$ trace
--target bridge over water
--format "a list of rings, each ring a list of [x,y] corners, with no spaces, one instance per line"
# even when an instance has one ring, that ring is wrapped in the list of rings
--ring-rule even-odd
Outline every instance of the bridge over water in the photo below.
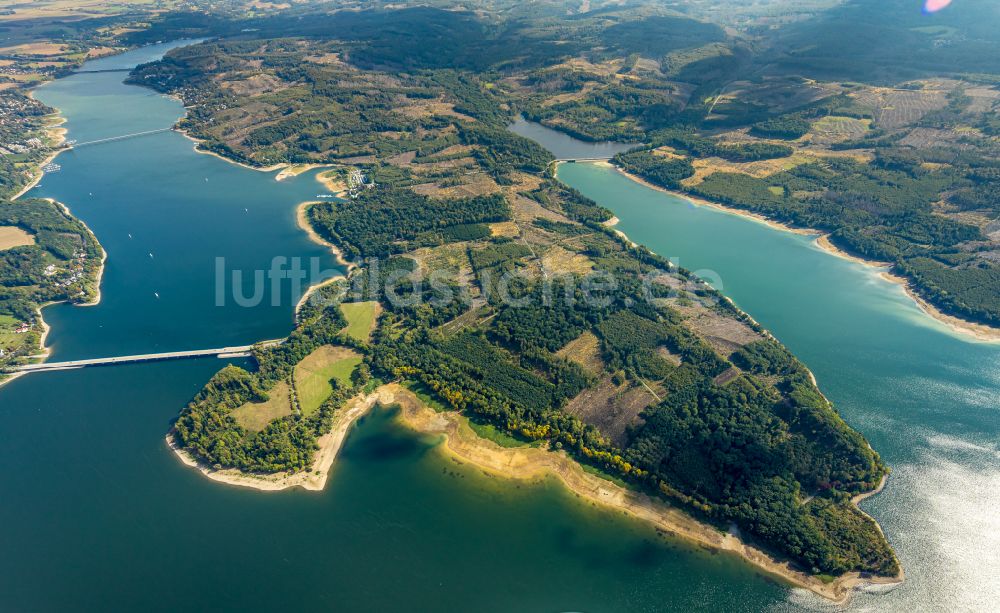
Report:
[[[73,74],[87,74],[102,73],[125,72],[131,72],[132,68],[109,68],[107,69],[79,70],[73,71]]]
[[[247,357],[251,355],[251,351],[257,346],[270,347],[281,344],[285,339],[278,339],[265,341],[252,345],[157,353],[97,358],[57,362],[46,362],[21,365],[9,369],[9,373],[24,373],[66,370],[97,366],[106,366],[146,362],[207,357],[215,356],[221,358]]]
[[[163,128],[138,132],[122,135],[104,138],[83,142],[69,142],[64,145],[64,149],[72,149],[104,143],[118,141],[149,135],[166,132],[173,129],[172,127]]]

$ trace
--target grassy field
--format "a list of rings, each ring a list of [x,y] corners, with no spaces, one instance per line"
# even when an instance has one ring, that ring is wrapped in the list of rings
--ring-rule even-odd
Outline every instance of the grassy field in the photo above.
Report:
[[[13,226],[0,226],[0,251],[20,246],[33,245],[35,241],[33,236],[20,228]]]
[[[41,2],[34,0],[10,0],[4,3],[5,8],[13,9],[13,14],[0,16],[0,21],[14,21],[30,19],[34,20],[70,17],[74,18],[107,16],[143,8],[152,8],[156,0],[121,0],[117,1],[99,0],[52,0]],[[164,8],[168,8],[178,3],[171,1],[160,4]]]
[[[341,309],[348,322],[346,333],[353,338],[363,341],[368,341],[372,330],[374,326],[377,313],[377,302],[373,301],[363,302],[347,303],[341,304]]]
[[[351,349],[326,345],[316,349],[295,367],[294,380],[302,413],[307,416],[315,412],[332,393],[331,379],[335,378],[346,385],[350,383],[350,376],[362,360],[362,356]]]
[[[262,430],[268,423],[277,418],[292,414],[292,409],[290,399],[290,389],[288,384],[283,381],[275,385],[269,392],[269,398],[266,402],[258,403],[248,403],[239,407],[232,412],[234,419],[245,429],[255,432]]]
[[[471,429],[481,438],[489,440],[504,448],[512,448],[530,446],[537,447],[542,445],[541,441],[537,441],[531,442],[517,438],[503,431],[488,423],[480,423],[469,419],[468,423]]]

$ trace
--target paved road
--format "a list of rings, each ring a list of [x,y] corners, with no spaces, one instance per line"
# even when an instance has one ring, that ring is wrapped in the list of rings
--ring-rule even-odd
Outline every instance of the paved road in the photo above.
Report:
[[[148,354],[110,357],[58,362],[47,362],[23,365],[13,368],[12,372],[34,372],[73,369],[94,366],[100,366],[144,362],[215,356],[222,357],[243,357],[249,355],[254,345],[239,346]],[[273,340],[260,343],[266,346],[272,346],[280,344],[283,340]]]

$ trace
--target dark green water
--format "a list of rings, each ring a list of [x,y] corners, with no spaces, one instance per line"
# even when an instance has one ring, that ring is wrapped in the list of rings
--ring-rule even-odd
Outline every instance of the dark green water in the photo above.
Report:
[[[709,554],[657,535],[649,526],[582,503],[556,484],[518,485],[492,479],[442,458],[431,441],[401,431],[385,412],[371,415],[351,434],[325,491],[265,493],[220,485],[181,465],[162,440],[177,412],[219,367],[220,360],[207,359],[33,374],[0,388],[0,526],[0,611],[219,610],[335,610],[638,611],[714,609],[755,611],[786,604],[790,591],[767,580],[731,556]],[[46,310],[57,359],[236,344],[281,336],[291,328],[295,294],[284,286],[277,306],[215,307],[214,259],[223,255],[232,269],[269,268],[272,256],[329,258],[294,227],[294,204],[323,190],[308,176],[285,182],[199,154],[178,134],[164,133],[75,150],[60,156],[61,172],[47,176],[33,195],[58,198],[90,225],[110,254],[99,307],[56,306]],[[80,141],[170,126],[183,112],[178,103],[143,89],[121,85],[122,72],[77,75],[43,87],[37,96],[64,111],[71,138]],[[88,68],[124,66],[153,59],[167,47],[160,46],[89,64]]]

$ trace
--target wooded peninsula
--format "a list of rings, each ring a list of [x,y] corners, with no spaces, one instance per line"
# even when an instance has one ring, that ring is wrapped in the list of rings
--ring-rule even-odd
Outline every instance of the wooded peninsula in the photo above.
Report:
[[[795,55],[816,24],[790,26],[765,50],[748,44],[752,29],[738,36],[698,15],[683,16],[650,5],[603,8],[573,15],[546,6],[480,14],[451,7],[319,12],[299,20],[294,11],[250,19],[206,20],[197,14],[167,15],[142,36],[161,38],[172,32],[217,37],[136,69],[129,80],[181,97],[190,111],[181,126],[208,150],[248,165],[327,164],[353,188],[349,200],[311,204],[306,215],[313,230],[358,264],[347,281],[318,294],[330,300],[303,315],[287,346],[259,350],[257,372],[227,368],[183,411],[177,425],[177,441],[207,466],[284,474],[310,467],[318,438],[347,400],[388,382],[400,382],[512,444],[541,445],[724,529],[733,524],[749,539],[815,575],[834,577],[850,572],[896,577],[900,566],[879,527],[850,501],[880,485],[888,470],[864,439],[839,417],[802,364],[755,322],[700,280],[605,227],[612,213],[552,178],[552,154],[505,128],[519,114],[582,139],[632,141],[636,148],[613,159],[618,166],[653,183],[828,234],[839,248],[890,264],[942,310],[990,325],[997,322],[992,118],[995,95],[979,42],[996,35],[972,27],[980,38],[943,46],[928,32],[925,48],[944,49],[933,67],[918,65],[921,53],[889,62],[856,56],[840,67],[827,58],[865,50],[829,36]],[[316,409],[303,406],[304,369],[322,355],[341,355],[326,366],[353,364]],[[381,309],[367,338],[351,337],[348,311],[373,302]],[[824,25],[850,37],[850,12],[860,8],[850,2],[823,14]],[[911,27],[895,2],[879,4],[888,30]],[[616,280],[595,290],[592,279],[602,275]]]

